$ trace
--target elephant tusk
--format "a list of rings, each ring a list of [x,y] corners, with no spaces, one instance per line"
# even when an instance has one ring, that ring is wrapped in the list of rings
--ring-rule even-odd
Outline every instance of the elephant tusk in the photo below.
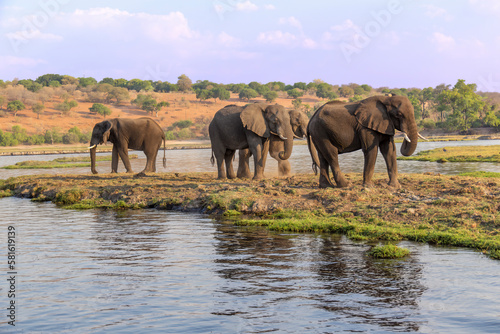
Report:
[[[88,149],[92,149],[96,147],[97,145],[98,144],[94,144],[93,146],[88,147]]]
[[[424,140],[427,141],[428,141],[428,139],[424,137],[419,133],[418,132],[418,137],[419,137]]]
[[[281,139],[283,140],[287,140],[287,138],[282,136],[283,135],[280,135],[272,131],[270,131],[271,134],[277,136]]]
[[[303,137],[300,137],[294,134],[293,137],[297,139],[303,139]]]
[[[407,134],[406,133],[402,133],[404,134],[404,138],[407,142],[411,143],[411,141]]]

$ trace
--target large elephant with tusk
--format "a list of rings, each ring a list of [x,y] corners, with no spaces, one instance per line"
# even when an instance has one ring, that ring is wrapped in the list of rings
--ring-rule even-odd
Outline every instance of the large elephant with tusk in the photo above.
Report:
[[[254,157],[254,165],[255,169],[253,179],[260,179],[264,177],[264,169],[268,151],[270,136],[275,133],[277,140],[283,141],[283,150],[278,153],[278,159],[287,160],[292,152],[293,140],[293,134],[288,113],[283,106],[277,104],[271,105],[264,103],[256,103],[245,106],[229,105],[218,111],[209,126],[209,132],[212,149],[212,163],[214,163],[214,155],[217,162],[218,174],[218,179],[237,177],[231,164],[236,150],[248,149]],[[224,171],[224,162],[226,167]]]
[[[159,125],[153,119],[146,117],[136,119],[118,118],[108,120],[95,124],[90,142],[91,170],[93,174],[98,174],[95,167],[96,159],[96,151],[97,145],[105,143],[109,141],[113,143],[112,156],[112,173],[117,173],[118,169],[118,162],[121,157],[128,174],[133,172],[128,155],[128,149],[140,150],[144,152],[147,158],[146,167],[141,173],[152,172],[156,172],[156,160],[157,154],[163,140],[164,147],[163,166],[166,167],[165,148],[165,134]]]
[[[373,96],[358,102],[348,103],[337,101],[328,102],[317,110],[310,120],[307,129],[308,146],[313,158],[313,166],[320,166],[319,188],[333,187],[329,174],[329,168],[331,168],[334,179],[338,187],[345,187],[349,184],[339,168],[338,155],[361,149],[364,154],[364,161],[363,184],[370,187],[379,148],[385,160],[389,177],[389,186],[399,188],[395,145],[394,138],[396,129],[404,133],[404,141],[401,148],[401,153],[406,156],[413,154],[417,146],[418,138],[422,138],[418,132],[414,116],[414,109],[408,98],[401,96]]]

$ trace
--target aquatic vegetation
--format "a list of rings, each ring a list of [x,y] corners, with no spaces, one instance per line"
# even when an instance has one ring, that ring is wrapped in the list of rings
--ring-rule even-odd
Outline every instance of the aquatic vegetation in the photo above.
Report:
[[[446,147],[423,151],[413,156],[405,157],[398,157],[398,160],[408,160],[421,161],[442,162],[440,163],[449,162],[500,162],[500,145],[491,145],[489,146],[468,146]]]
[[[372,248],[367,254],[375,258],[388,259],[392,259],[401,258],[409,255],[409,253],[410,253],[408,249],[402,248],[392,244],[388,244],[384,245],[378,245]]]
[[[90,157],[65,157],[61,158],[57,158],[50,161],[35,161],[31,160],[19,162],[14,165],[5,166],[0,168],[9,169],[40,169],[63,168],[90,167]],[[98,157],[96,161],[111,161],[111,156],[104,156],[102,157]],[[129,158],[131,159],[135,159],[139,156],[135,155],[130,155]]]

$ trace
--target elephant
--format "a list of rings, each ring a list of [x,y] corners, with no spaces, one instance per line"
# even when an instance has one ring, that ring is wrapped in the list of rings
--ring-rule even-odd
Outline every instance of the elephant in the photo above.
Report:
[[[289,160],[283,160],[279,158],[279,153],[284,150],[284,142],[277,136],[271,133],[269,145],[269,153],[278,163],[278,175],[281,177],[286,177],[290,176],[291,168]],[[294,138],[306,138],[307,127],[309,119],[304,112],[293,109],[289,111],[289,116]],[[238,178],[250,178],[249,159],[252,154],[249,149],[239,150],[239,161],[237,175]]]
[[[163,167],[166,168],[165,147],[165,134],[159,125],[153,119],[146,117],[136,119],[118,118],[108,120],[95,124],[90,142],[91,170],[93,174],[98,174],[95,168],[96,156],[96,148],[98,144],[102,144],[108,141],[113,142],[112,157],[112,173],[117,173],[119,157],[121,158],[128,173],[133,173],[128,156],[128,149],[140,150],[144,152],[147,158],[146,167],[140,174],[156,171],[156,160],[157,154],[163,140],[164,148]]]
[[[212,164],[214,164],[214,154],[217,161],[218,175],[219,179],[227,178],[231,179],[236,177],[232,165],[232,161],[236,150],[249,149],[254,158],[254,180],[262,179],[264,175],[264,169],[269,147],[269,139],[272,133],[276,134],[279,140],[283,142],[283,150],[278,153],[279,159],[284,160],[289,158],[292,150],[293,142],[293,133],[288,113],[283,106],[277,104],[271,105],[264,103],[255,103],[244,106],[229,105],[217,111],[209,126],[209,133],[212,150]],[[226,166],[226,172],[223,166],[224,161]]]
[[[320,165],[319,188],[334,187],[329,176],[329,167],[331,167],[334,179],[338,187],[346,187],[348,183],[339,167],[338,154],[350,152],[361,149],[364,154],[363,186],[368,187],[372,186],[372,179],[378,148],[384,157],[389,177],[388,185],[395,188],[400,188],[397,169],[396,152],[394,141],[395,129],[404,133],[404,141],[401,148],[401,152],[405,157],[413,154],[417,146],[418,137],[424,138],[419,134],[415,120],[413,106],[407,97],[399,96],[373,96],[357,102],[349,103],[338,101],[329,102],[320,107],[310,119],[307,129],[307,135],[308,147],[312,157],[314,171]]]

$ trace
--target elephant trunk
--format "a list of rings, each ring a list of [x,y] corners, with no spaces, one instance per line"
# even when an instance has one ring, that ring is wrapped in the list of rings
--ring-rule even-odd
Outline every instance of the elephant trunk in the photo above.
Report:
[[[414,121],[409,124],[407,132],[405,132],[406,135],[400,150],[401,154],[405,156],[411,156],[414,152],[416,150],[418,139],[418,132],[417,127],[415,123],[415,121]]]
[[[96,161],[96,146],[98,145],[94,145],[90,148],[91,166],[91,171],[93,174],[97,174],[98,173],[95,167]]]
[[[293,146],[294,133],[293,133],[291,125],[289,125],[285,127],[285,135],[284,135],[286,139],[284,139],[284,151],[280,152],[278,157],[282,160],[286,160],[290,158],[292,152]]]

